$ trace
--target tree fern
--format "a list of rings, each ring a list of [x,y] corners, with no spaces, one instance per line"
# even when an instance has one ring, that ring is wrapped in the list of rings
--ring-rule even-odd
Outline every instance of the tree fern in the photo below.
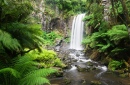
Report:
[[[56,70],[49,68],[47,69],[43,69],[35,70],[30,72],[26,75],[25,76],[25,77],[21,79],[19,85],[39,85],[47,83],[50,84],[48,79],[45,78],[52,73],[56,72]]]
[[[14,38],[8,33],[6,31],[0,30],[0,41],[4,47],[5,47],[11,50],[19,50],[21,47],[20,43],[17,41],[18,40]]]
[[[110,38],[111,41],[115,41],[115,44],[123,39],[128,38],[128,33],[127,29],[125,25],[115,25],[117,26],[113,26],[112,29],[107,32],[107,34]]]
[[[6,31],[8,31],[11,35],[12,33],[12,36],[18,40],[22,46],[22,47],[35,48],[39,46],[39,44],[40,46],[42,42],[43,44],[43,40],[41,36],[42,36],[42,30],[39,28],[32,27],[31,25],[26,25],[16,22],[18,23],[14,23],[8,24],[8,28],[7,26]]]
[[[126,50],[128,49],[124,48],[116,47],[112,50],[111,51],[112,56],[113,55],[118,55],[116,54],[121,53],[125,51]]]
[[[12,75],[17,78],[20,78],[20,73],[16,70],[12,68],[8,68],[10,67],[6,68],[0,69],[0,74],[6,74],[4,73],[8,74],[8,73]]]
[[[25,74],[29,72],[30,71],[37,69],[38,67],[34,64],[37,62],[33,60],[36,60],[32,57],[35,55],[31,56],[27,54],[21,57],[20,55],[15,62],[14,68],[18,70],[20,73]],[[21,69],[21,67],[22,67],[22,68]]]
[[[43,77],[36,77],[38,76],[34,77],[30,76],[32,77],[27,78],[22,80],[19,85],[37,85],[50,84],[49,80]]]
[[[100,48],[99,49],[98,48],[99,52],[104,52],[111,46],[109,42],[108,44],[102,45],[104,44],[99,44],[95,45]]]

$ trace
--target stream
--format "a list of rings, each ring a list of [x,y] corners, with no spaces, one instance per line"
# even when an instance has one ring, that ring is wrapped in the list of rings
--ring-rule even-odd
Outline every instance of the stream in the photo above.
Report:
[[[70,60],[70,68],[66,69],[64,69],[63,77],[59,77],[51,79],[50,78],[51,84],[52,85],[130,85],[130,79],[128,78],[122,78],[115,74],[108,71],[106,66],[101,65],[97,62],[93,61],[92,60],[87,58],[88,57],[84,57],[84,55],[81,51],[78,51],[70,53],[68,57]]]
[[[106,66],[100,64],[100,63],[93,61],[86,56],[83,55],[85,54],[81,51],[84,49],[82,45],[83,34],[84,30],[84,22],[82,21],[85,15],[86,14],[80,14],[76,16],[74,16],[74,17],[72,25],[70,40],[70,46],[66,45],[61,46],[61,48],[59,44],[57,51],[62,55],[59,55],[59,57],[67,58],[67,59],[63,61],[65,61],[69,67],[69,68],[63,70],[63,77],[58,77],[50,79],[52,85],[130,85],[130,78],[122,78],[118,76],[118,75],[109,71],[108,70]],[[67,53],[66,52],[64,52],[68,50],[69,51],[67,55],[68,56],[62,56]]]

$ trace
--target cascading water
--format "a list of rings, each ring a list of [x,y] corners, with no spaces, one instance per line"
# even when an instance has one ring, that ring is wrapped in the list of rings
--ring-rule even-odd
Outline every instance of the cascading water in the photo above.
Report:
[[[52,85],[54,84],[55,85],[126,85],[128,84],[123,84],[117,81],[121,81],[120,80],[119,78],[114,76],[110,74],[109,75],[109,71],[107,74],[107,67],[103,65],[99,64],[99,63],[87,58],[82,52],[83,48],[81,45],[81,43],[83,35],[83,24],[84,24],[82,20],[85,14],[81,14],[79,15],[74,17],[73,23],[72,27],[71,40],[69,51],[71,51],[69,55],[70,56],[66,56],[65,61],[68,66],[69,67],[62,72],[64,73],[63,77],[61,77],[54,79],[51,80]],[[70,50],[73,49],[75,50]]]
[[[70,49],[74,49],[71,51],[74,51],[69,53],[71,54],[69,54],[71,58],[71,61],[72,65],[71,63],[72,68],[68,71],[68,73],[70,72],[74,74],[71,74],[71,76],[80,77],[74,80],[79,80],[81,78],[81,74],[80,76],[78,72],[77,73],[78,68],[83,68],[87,69],[89,67],[85,64],[88,62],[96,63],[90,59],[86,59],[86,58],[82,52],[83,49],[82,44],[83,34],[84,24],[83,19],[85,15],[86,14],[80,14],[76,16],[75,16],[73,20],[71,34],[71,36]],[[101,72],[97,74],[97,77],[100,77],[102,73],[106,72],[107,70],[106,66],[99,66],[94,68],[101,69]],[[76,83],[73,84],[77,85]]]
[[[82,21],[85,15],[86,14],[80,14],[76,16],[75,16],[73,20],[72,28],[71,35],[70,48],[71,49],[79,50],[83,50],[83,48],[81,44],[83,38],[83,34],[84,22]]]

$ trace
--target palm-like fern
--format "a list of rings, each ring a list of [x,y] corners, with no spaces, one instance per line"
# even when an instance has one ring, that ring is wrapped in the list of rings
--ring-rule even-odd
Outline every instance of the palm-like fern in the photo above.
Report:
[[[13,59],[14,64],[10,65],[10,67],[4,68],[0,70],[0,84],[9,85],[40,85],[46,83],[50,84],[48,79],[46,77],[52,73],[56,72],[56,70],[51,68],[48,68],[38,67],[41,66],[42,63],[38,61],[37,61],[39,57],[36,57],[39,55],[33,55],[32,53],[32,55],[29,53],[27,53],[27,54],[23,56],[19,56],[18,58]],[[44,64],[44,61],[43,62]]]
[[[50,84],[48,79],[46,77],[52,73],[56,72],[56,70],[48,68],[49,69],[44,69],[34,70],[25,75],[20,81],[19,85],[39,85],[47,83]]]
[[[31,48],[32,49],[36,48],[40,45],[42,45],[40,44],[44,42],[43,41],[41,37],[40,37],[42,34],[42,30],[39,28],[32,27],[31,25],[26,25],[19,23],[10,23],[12,24],[7,24],[7,26],[5,30],[9,32],[12,36],[13,37],[17,39],[20,43],[23,48],[27,47],[25,48]]]
[[[12,37],[10,34],[11,33],[5,32],[7,31],[0,30],[0,41],[2,45],[1,48],[4,48],[4,47],[10,49],[11,50],[18,50],[22,47],[21,46],[17,39]],[[3,47],[2,47],[2,46],[3,46]]]
[[[112,50],[109,52],[117,52],[115,53],[123,51],[125,49],[122,49],[121,45],[119,44],[124,44],[120,42],[123,42],[124,39],[128,39],[128,32],[125,25],[117,25],[113,27],[111,27],[113,28],[105,32],[101,32],[101,31],[93,33],[90,37],[89,35],[85,40],[84,38],[83,44],[88,45],[92,48],[96,48],[97,49],[101,52],[106,52],[107,50],[107,53],[110,48]],[[117,49],[117,45],[118,47],[118,51],[117,51],[116,47]],[[119,50],[120,49],[121,49],[123,50]]]

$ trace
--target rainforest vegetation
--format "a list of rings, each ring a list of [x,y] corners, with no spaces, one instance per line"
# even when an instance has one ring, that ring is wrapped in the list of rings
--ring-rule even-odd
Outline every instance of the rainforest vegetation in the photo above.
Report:
[[[68,24],[68,21],[71,17],[80,13],[87,13],[84,19],[85,25],[85,34],[83,43],[85,50],[86,55],[88,51],[92,51],[89,54],[91,59],[100,61],[107,65],[109,69],[113,71],[117,69],[123,69],[126,71],[130,71],[130,38],[129,34],[130,26],[130,0],[110,0],[110,5],[107,11],[108,16],[108,20],[104,20],[104,11],[103,0],[0,0],[0,85],[41,85],[46,83],[50,84],[49,80],[46,78],[50,75],[59,71],[54,67],[58,67],[62,68],[66,66],[63,63],[57,55],[56,51],[47,49],[48,46],[52,47],[56,45],[56,40],[62,39],[67,36],[64,34],[64,29],[66,25],[60,25],[59,27],[55,26],[57,25],[56,21],[52,20],[63,20],[64,23]],[[43,24],[44,20],[47,22]],[[67,43],[70,40],[66,40]],[[41,13],[42,15],[38,14]],[[66,35],[68,36],[71,34]]]

